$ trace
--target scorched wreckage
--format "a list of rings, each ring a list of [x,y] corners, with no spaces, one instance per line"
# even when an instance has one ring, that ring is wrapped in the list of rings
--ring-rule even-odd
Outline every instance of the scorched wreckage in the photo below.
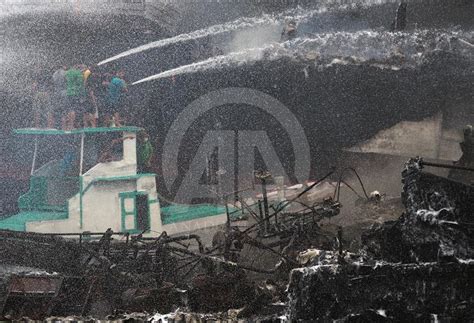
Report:
[[[307,1],[277,5],[268,0],[246,6],[231,3],[187,4],[157,1],[68,1],[44,3],[13,0],[0,6],[7,13],[0,21],[5,28],[5,60],[0,62],[9,72],[0,75],[0,103],[5,108],[1,134],[0,178],[10,181],[0,195],[0,319],[147,320],[167,322],[228,321],[449,322],[474,321],[474,139],[472,101],[474,38],[469,1],[453,0],[453,5],[435,1],[359,1],[346,5]],[[198,184],[181,191],[189,177]],[[205,159],[196,169],[194,155]],[[296,171],[308,165],[303,179]]]
[[[267,183],[271,178],[270,173],[257,173],[256,177],[262,184],[262,200],[255,205],[248,205],[243,199],[236,209],[225,208],[224,214],[226,222],[215,226],[211,244],[205,245],[200,234],[187,232],[168,235],[163,222],[159,232],[151,229],[151,222],[139,221],[141,209],[129,213],[137,220],[127,227],[128,212],[109,210],[109,223],[121,223],[117,231],[110,228],[101,233],[88,231],[45,233],[26,231],[48,211],[47,196],[28,200],[41,202],[21,206],[23,214],[37,214],[31,222],[25,221],[22,228],[13,218],[2,221],[2,294],[1,311],[6,317],[16,318],[27,316],[31,318],[74,315],[81,316],[133,312],[171,312],[177,307],[196,313],[212,313],[221,319],[249,318],[256,315],[276,320],[284,314],[290,319],[313,320],[394,320],[398,321],[429,320],[431,316],[453,319],[473,318],[472,305],[474,286],[473,238],[474,224],[471,211],[474,204],[474,190],[471,185],[434,175],[425,171],[424,167],[445,167],[468,173],[474,170],[464,165],[448,165],[425,162],[419,157],[408,161],[402,173],[404,213],[395,221],[386,222],[363,233],[361,250],[349,253],[344,244],[344,233],[342,227],[336,232],[325,231],[320,224],[321,220],[339,215],[341,205],[337,199],[343,182],[342,175],[329,196],[326,187],[331,186],[327,180],[333,172],[279,200],[268,196]],[[472,135],[467,127],[462,145],[464,154],[460,163],[472,163]],[[115,173],[109,182],[119,181],[123,185],[136,184],[137,178]],[[376,192],[367,196],[367,208],[374,204],[383,208],[384,198]],[[255,262],[255,251],[266,253],[266,259]],[[147,218],[156,217],[161,213],[152,213],[148,207]],[[106,172],[101,172],[101,180],[108,182]],[[84,224],[94,220],[82,215]],[[131,132],[135,129],[128,127],[117,131]],[[83,198],[84,210],[91,199]],[[36,132],[36,130],[18,130],[19,133]],[[44,194],[40,189],[28,193]],[[234,193],[235,200],[240,201],[239,194]],[[46,217],[52,221],[65,221]],[[145,227],[134,227],[138,223]]]

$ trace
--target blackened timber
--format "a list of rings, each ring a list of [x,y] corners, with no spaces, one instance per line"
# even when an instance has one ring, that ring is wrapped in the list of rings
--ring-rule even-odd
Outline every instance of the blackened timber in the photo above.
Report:
[[[231,268],[242,269],[259,273],[268,274],[272,274],[276,272],[277,268],[271,269],[272,270],[267,270],[256,268],[249,266],[239,264],[216,257],[203,254],[196,253],[192,251],[185,249],[169,246],[168,248],[171,250],[175,250],[183,253],[186,254],[194,256],[200,259],[205,259],[215,263],[220,263]]]
[[[427,162],[423,160],[423,161],[420,162],[420,165],[424,166],[428,166],[441,168],[452,169],[462,170],[474,172],[474,168],[456,165],[441,164],[439,163]]]
[[[285,203],[280,207],[272,214],[268,216],[268,220],[271,218],[276,216],[287,207],[292,203],[300,198],[316,186],[318,185],[333,174],[334,173],[334,169],[331,170],[331,171],[311,185],[298,194],[297,196],[290,200]],[[261,225],[266,219],[264,219],[250,226],[243,231],[243,233],[246,233],[252,230],[256,227]]]
[[[429,319],[430,313],[456,320],[467,321],[474,318],[474,313],[472,309],[472,299],[474,295],[474,260],[454,263],[441,263],[435,262],[416,264],[380,263],[373,265],[365,265],[357,263],[348,265],[321,265],[312,267],[295,269],[291,272],[289,287],[289,315],[291,320],[330,320],[341,319],[349,315],[357,315],[370,309],[381,310],[385,317],[380,316],[379,319],[386,319],[398,322],[416,321]]]

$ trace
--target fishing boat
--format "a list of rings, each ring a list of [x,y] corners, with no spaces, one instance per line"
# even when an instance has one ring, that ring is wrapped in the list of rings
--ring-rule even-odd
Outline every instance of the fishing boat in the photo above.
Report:
[[[87,232],[104,232],[108,229],[118,232],[154,237],[165,231],[169,234],[176,234],[224,224],[227,220],[226,207],[210,204],[188,205],[171,204],[161,208],[156,185],[156,174],[140,172],[137,168],[137,134],[144,129],[132,126],[107,128],[103,127],[68,130],[26,128],[14,130],[14,134],[26,137],[33,145],[29,190],[18,199],[19,213],[0,220],[0,229],[27,232],[66,234],[67,233],[79,234]],[[103,159],[104,154],[113,155]]]

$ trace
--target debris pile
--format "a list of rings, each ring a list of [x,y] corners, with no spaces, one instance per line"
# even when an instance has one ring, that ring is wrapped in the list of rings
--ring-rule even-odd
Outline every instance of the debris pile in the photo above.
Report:
[[[164,231],[156,238],[145,237],[141,234],[116,233],[109,229],[105,233],[57,234],[43,234],[24,232],[0,231],[2,263],[25,268],[22,272],[7,270],[0,280],[4,288],[1,294],[0,315],[13,319],[25,316],[34,319],[43,319],[49,316],[105,317],[113,313],[137,312],[146,313],[171,313],[178,308],[194,313],[228,313],[220,316],[238,318],[267,315],[273,317],[283,314],[285,310],[285,292],[289,271],[299,266],[295,259],[299,251],[312,247],[330,247],[332,238],[316,224],[324,218],[333,217],[339,213],[340,204],[329,198],[315,201],[308,198],[305,204],[300,199],[323,181],[318,181],[307,187],[290,199],[270,204],[264,191],[264,199],[253,207],[242,203],[253,222],[245,227],[231,224],[232,215],[228,215],[228,222],[215,233],[211,246],[205,246],[197,233],[169,237]],[[33,307],[30,299],[39,293],[47,296],[36,300]],[[28,282],[27,288],[18,289],[17,281]],[[43,283],[52,280],[55,290],[46,288]],[[53,275],[34,275],[38,268]],[[266,260],[261,259],[262,253],[266,253]],[[233,310],[232,316],[226,311]]]
[[[357,318],[367,322],[376,317],[381,321],[385,320],[390,321],[404,322],[421,320],[428,321],[433,313],[441,317],[449,317],[458,321],[463,318],[473,317],[472,302],[474,286],[474,262],[444,263],[437,262],[404,264],[383,262],[372,264],[354,262],[349,264],[336,264],[320,265],[292,270],[289,291],[290,298],[289,303],[290,319],[309,320],[316,319],[327,320],[342,319],[348,322],[355,322]]]
[[[331,197],[310,201],[307,194],[323,180],[311,184],[290,199],[270,204],[263,184],[262,200],[253,207],[241,200],[241,212],[245,211],[251,221],[246,226],[234,225],[230,220],[215,233],[211,246],[205,246],[197,234],[169,236],[165,232],[155,238],[113,232],[80,234],[73,239],[53,235],[0,231],[0,253],[4,263],[21,267],[1,272],[0,314],[9,318],[27,317],[41,319],[50,316],[102,317],[129,318],[135,315],[126,313],[172,313],[164,315],[139,314],[148,319],[175,321],[198,320],[236,320],[244,318],[264,318],[275,321],[287,318],[292,320],[391,321],[409,321],[447,318],[457,320],[474,317],[472,302],[474,298],[474,223],[470,209],[474,209],[474,187],[423,172],[423,166],[434,165],[417,158],[409,161],[402,174],[404,187],[402,199],[406,211],[397,220],[377,224],[362,236],[363,247],[356,254],[345,250],[343,228],[333,233],[323,230],[320,221],[338,215],[340,208],[338,189],[346,182],[340,181]],[[367,199],[355,208],[371,210],[373,217],[378,209],[381,213],[395,213],[394,203],[384,203],[380,192],[367,193],[361,184]]]
[[[289,287],[289,314],[291,319],[306,320],[312,319],[331,320],[339,319],[345,322],[366,321],[409,321],[437,319],[465,320],[474,318],[474,314],[472,301],[474,296],[474,265],[473,254],[474,220],[472,214],[474,203],[474,187],[423,172],[423,161],[417,158],[409,160],[402,174],[404,187],[402,198],[406,211],[398,220],[385,223],[364,234],[362,238],[364,246],[359,255],[349,257],[344,251],[333,257],[316,257],[309,263],[310,267],[295,269],[291,272]]]
[[[363,238],[367,253],[376,259],[383,259],[388,261],[409,263],[416,262],[437,261],[443,258],[452,258],[469,259],[474,258],[474,245],[472,239],[474,232],[474,219],[472,213],[474,206],[474,187],[450,180],[445,179],[423,171],[423,161],[418,158],[409,161],[402,175],[403,179],[404,191],[402,198],[406,211],[397,221],[385,223],[380,227],[368,232]]]

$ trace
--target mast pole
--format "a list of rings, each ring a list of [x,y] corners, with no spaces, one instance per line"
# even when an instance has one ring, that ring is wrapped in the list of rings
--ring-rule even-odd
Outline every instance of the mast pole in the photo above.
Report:
[[[80,156],[80,163],[79,176],[82,176],[83,172],[83,166],[84,148],[84,141],[85,135],[83,132],[81,135],[81,139]]]
[[[79,179],[80,188],[79,189],[79,207],[80,225],[80,229],[84,228],[83,227],[83,175],[83,166],[84,148],[84,144],[85,134],[83,131],[81,134],[80,160]]]
[[[38,140],[37,136],[35,136],[35,140],[34,151],[32,165],[30,175],[32,176],[34,172],[35,168],[36,160],[37,156],[38,144]]]

